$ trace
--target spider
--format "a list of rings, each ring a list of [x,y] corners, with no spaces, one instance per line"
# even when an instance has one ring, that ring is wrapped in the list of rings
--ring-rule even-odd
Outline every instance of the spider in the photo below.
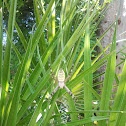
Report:
[[[58,81],[58,85],[57,86],[54,90],[51,95],[52,96],[55,94],[58,89],[59,88],[63,89],[63,86],[65,88],[68,93],[73,97],[71,98],[75,98],[71,91],[69,89],[65,84],[65,82],[72,76],[70,75],[69,74],[65,80],[65,73],[62,68],[58,71],[58,77],[56,78],[52,72],[52,70],[50,66],[49,64],[49,66],[50,70],[53,76],[51,77],[55,80],[55,84],[57,80]]]

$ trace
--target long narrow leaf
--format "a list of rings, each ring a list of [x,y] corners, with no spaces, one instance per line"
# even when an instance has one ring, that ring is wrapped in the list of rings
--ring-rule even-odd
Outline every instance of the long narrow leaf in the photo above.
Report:
[[[115,98],[114,104],[112,110],[113,111],[117,110],[115,111],[117,111],[121,110],[121,106],[124,99],[125,94],[125,90],[126,86],[125,87],[126,83],[125,77],[126,75],[126,60],[122,71],[121,78],[119,84],[118,90]],[[110,114],[110,119],[109,126],[114,126],[115,125],[118,114],[114,113]]]
[[[89,124],[93,122],[94,121],[106,120],[110,117],[108,116],[98,116],[96,117],[91,117],[80,120],[73,122],[69,122],[65,124],[60,124],[60,126],[66,126],[64,125],[70,126],[74,126],[78,125]]]
[[[59,92],[59,89],[53,97],[51,101],[51,107],[48,112],[47,111],[45,118],[44,116],[43,124],[41,125],[46,126],[47,126],[47,125],[52,114],[53,110],[55,106],[55,102],[58,96]]]
[[[36,124],[36,121],[37,117],[39,114],[43,101],[47,92],[48,91],[46,91],[42,98],[39,102],[38,107],[37,105],[36,109],[33,114],[32,118],[31,118],[29,123],[28,126],[32,126]]]
[[[3,15],[2,17],[3,14],[2,9],[2,5],[0,5],[0,84],[2,84],[2,66],[3,56],[2,58],[3,54],[2,56],[2,49],[3,51],[2,47],[3,33],[3,17],[2,19]],[[1,97],[0,98],[0,126],[1,126],[2,122],[2,110]],[[0,89],[0,97],[1,95],[1,87]]]
[[[85,35],[84,50],[85,50],[84,53],[84,70],[86,70],[91,67],[91,61],[90,46],[90,33],[89,28],[90,30],[90,24],[88,23],[85,30]],[[84,85],[84,109],[87,110],[92,110],[92,94],[87,86]],[[91,86],[92,86],[92,76],[93,78],[92,74],[92,71],[90,71],[84,78],[85,81]],[[88,2],[87,12],[88,14],[86,21],[87,22],[90,15],[89,10],[90,0]],[[90,113],[86,113],[85,116],[86,117],[91,117],[91,114]],[[86,124],[86,126],[90,126],[93,124]]]
[[[8,39],[7,38],[6,49],[4,59],[3,67],[3,71],[2,75],[3,73],[2,81],[2,85],[5,90],[8,91],[8,85],[9,87],[8,82],[9,78],[10,66],[10,61],[11,49],[11,45]],[[11,0],[10,8],[9,13],[8,29],[8,33],[11,39],[12,39],[13,35],[14,26],[16,11],[17,0]],[[2,94],[2,101],[1,99],[2,107],[1,105],[2,111],[2,116],[4,115],[4,111],[6,103],[7,97],[7,96],[3,91]]]
[[[109,57],[106,70],[104,82],[102,92],[102,96],[100,104],[100,110],[108,110],[109,108],[109,101],[111,96],[111,92],[113,83],[113,81],[115,74],[116,58],[116,52],[110,57]],[[116,48],[116,31],[117,27],[115,24],[115,30],[112,42],[111,51],[115,50]],[[104,126],[106,125],[106,121],[99,121],[98,125],[100,126]],[[106,113],[102,113],[101,116],[106,116]],[[107,94],[106,92],[107,90]]]

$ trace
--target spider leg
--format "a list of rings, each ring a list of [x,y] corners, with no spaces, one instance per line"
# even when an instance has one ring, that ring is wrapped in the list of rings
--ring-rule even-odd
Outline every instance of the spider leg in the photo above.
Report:
[[[59,85],[57,85],[57,86],[54,90],[51,95],[52,96],[55,94],[59,87]]]
[[[64,87],[68,93],[72,96],[73,99],[74,97],[74,96],[67,86],[65,84]]]
[[[72,74],[73,64],[71,70],[71,71],[68,75],[64,82],[66,82],[71,78]]]
[[[56,78],[53,72],[52,71],[50,64],[49,65],[48,63],[51,74],[51,76],[55,81],[56,79]]]
[[[50,64],[49,65],[48,63],[49,67],[51,74],[50,74],[53,79],[55,80],[55,85],[58,81],[53,72],[52,71]]]
[[[72,93],[66,85],[64,85],[64,87],[66,90],[72,97],[75,101],[76,103],[77,99]]]
[[[64,82],[66,82],[70,79],[71,75],[69,74],[65,80]]]

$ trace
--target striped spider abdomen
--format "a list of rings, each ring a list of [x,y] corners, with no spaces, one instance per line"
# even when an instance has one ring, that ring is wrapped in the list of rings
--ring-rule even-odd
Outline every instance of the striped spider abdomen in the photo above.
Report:
[[[65,71],[64,73],[63,69],[60,69],[58,73],[58,79],[59,87],[62,88],[64,87],[65,75]]]
[[[65,71],[64,73],[63,69],[60,69],[58,73],[58,81],[61,82],[61,81],[64,82],[65,78]]]

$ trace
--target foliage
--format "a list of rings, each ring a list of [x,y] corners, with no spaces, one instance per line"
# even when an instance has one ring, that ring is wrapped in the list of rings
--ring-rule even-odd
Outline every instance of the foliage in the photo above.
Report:
[[[27,125],[31,126],[38,125],[79,125],[84,124],[88,126],[92,125],[97,122],[99,126],[107,124],[111,126],[122,124],[120,125],[125,125],[125,108],[126,110],[125,101],[125,84],[126,60],[125,64],[119,81],[116,74],[115,75],[116,51],[116,24],[115,27],[115,34],[114,32],[112,43],[103,49],[100,43],[101,40],[107,32],[115,23],[115,22],[110,26],[102,36],[96,39],[95,32],[106,10],[105,1],[101,7],[98,1],[91,0],[91,1],[68,0],[58,1],[53,0],[45,2],[37,0],[33,0],[35,20],[36,23],[33,25],[28,38],[25,36],[23,31],[16,21],[16,12],[17,0],[11,0],[10,5],[5,1],[5,4],[9,12],[8,27],[6,31],[7,36],[7,40],[5,52],[1,51],[0,54],[0,82],[1,86],[0,109],[0,125],[3,126]],[[73,99],[64,89],[60,89],[51,97],[50,95],[56,86],[54,81],[51,77],[51,73],[48,64],[50,64],[53,72],[57,77],[58,68],[63,68],[67,77],[73,68],[71,79],[65,83],[75,96],[76,100]],[[103,87],[100,94],[92,87],[97,86],[92,82],[102,75],[92,76],[100,67],[106,63],[107,61],[107,67],[105,73],[105,77]],[[14,27],[16,29],[24,50],[24,54],[14,45],[13,35]],[[114,99],[114,104],[110,106],[112,85],[115,77],[119,82],[118,90]],[[3,18],[2,6],[1,8],[0,15],[0,50],[2,50],[3,26],[2,24]],[[10,61],[15,60],[15,56],[11,54],[11,49],[12,47],[18,59],[16,67],[12,69]],[[98,44],[102,52],[92,59],[94,49]],[[10,72],[16,70],[13,81],[12,81]],[[105,51],[110,47],[110,53],[106,55]],[[101,59],[98,58],[103,54],[105,56]],[[24,5],[22,0],[22,5],[18,8],[20,8]]]

